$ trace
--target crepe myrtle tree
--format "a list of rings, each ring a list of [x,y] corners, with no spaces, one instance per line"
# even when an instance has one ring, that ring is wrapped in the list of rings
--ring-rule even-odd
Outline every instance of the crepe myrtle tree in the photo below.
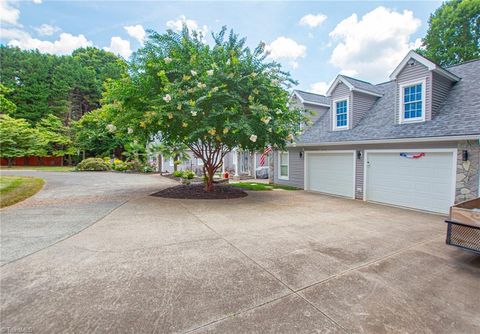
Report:
[[[185,28],[179,33],[169,31],[162,35],[151,30],[146,45],[134,55],[130,71],[130,78],[124,79],[123,89],[136,97],[123,93],[124,115],[131,122],[135,119],[139,128],[152,135],[160,132],[164,143],[183,143],[202,161],[205,178],[205,191],[212,191],[214,187],[213,178],[216,171],[221,167],[224,156],[235,147],[250,151],[261,150],[268,145],[282,149],[288,142],[292,142],[301,124],[307,120],[302,111],[288,106],[289,94],[288,90],[295,82],[288,73],[283,71],[278,63],[268,61],[264,43],[260,43],[253,51],[245,46],[246,38],[240,38],[232,31],[228,34],[225,26],[218,34],[212,33],[213,45],[206,44],[204,37]],[[132,86],[126,89],[125,83]]]

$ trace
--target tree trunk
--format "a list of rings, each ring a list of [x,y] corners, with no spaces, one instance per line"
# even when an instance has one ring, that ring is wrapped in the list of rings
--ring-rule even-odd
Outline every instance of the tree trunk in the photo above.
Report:
[[[212,192],[214,189],[214,175],[215,171],[213,167],[212,166],[208,166],[206,169],[207,174],[206,175],[205,188],[205,192]]]
[[[173,161],[174,167],[174,171],[177,171],[178,167],[178,164],[176,162],[178,161],[179,157],[179,155],[175,155],[173,159],[175,160]]]
[[[12,168],[13,164],[13,158],[7,158],[8,164],[8,168]]]

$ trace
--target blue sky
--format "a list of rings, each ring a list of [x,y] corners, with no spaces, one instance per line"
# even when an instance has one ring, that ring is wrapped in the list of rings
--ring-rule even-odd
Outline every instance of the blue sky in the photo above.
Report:
[[[67,54],[77,47],[91,45],[106,49],[128,58],[129,54],[141,46],[145,30],[151,29],[161,32],[168,28],[177,29],[184,23],[192,28],[206,33],[208,42],[210,33],[226,25],[247,38],[248,44],[254,46],[261,41],[266,42],[270,51],[270,57],[282,63],[299,83],[298,88],[323,93],[339,72],[376,83],[388,80],[388,75],[409,50],[419,45],[419,39],[425,35],[429,15],[441,5],[441,1],[353,1],[341,1],[277,2],[267,1],[229,2],[99,1],[63,1],[31,0],[19,1],[1,0],[1,42],[27,49],[36,48],[43,52]]]

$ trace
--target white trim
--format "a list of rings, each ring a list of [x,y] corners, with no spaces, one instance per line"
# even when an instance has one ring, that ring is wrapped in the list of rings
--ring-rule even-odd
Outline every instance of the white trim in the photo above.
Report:
[[[291,97],[294,95],[300,100],[300,103],[305,104],[309,104],[319,106],[330,107],[330,105],[328,104],[320,103],[309,101],[307,101],[303,98],[301,96],[298,92],[297,90],[294,90]],[[309,93],[311,94],[320,95],[318,96],[322,96],[324,95],[313,93]]]
[[[475,135],[446,136],[438,137],[419,137],[407,138],[385,139],[366,140],[354,141],[332,142],[308,143],[296,143],[295,147],[304,147],[327,146],[354,145],[377,144],[404,143],[437,142],[451,141],[468,140],[480,140],[480,133]],[[291,145],[287,145],[287,147],[294,147]]]
[[[373,154],[378,153],[387,153],[412,152],[420,152],[443,153],[452,153],[452,173],[451,194],[450,205],[454,205],[455,201],[456,189],[456,178],[457,164],[458,148],[440,148],[436,149],[414,148],[409,148],[407,149],[378,149],[364,150],[363,188],[363,200],[367,202],[367,170],[368,154],[371,153]],[[380,203],[388,205],[395,206],[387,203]]]
[[[350,101],[349,96],[344,97],[338,98],[332,101],[332,126],[333,124],[332,130],[336,131],[345,130],[349,129],[350,125]],[[347,125],[345,126],[338,127],[337,124],[337,120],[336,115],[337,117],[336,103],[339,102],[343,102],[341,101],[346,101],[347,105]]]
[[[460,79],[459,77],[442,68],[431,61],[412,50],[410,50],[400,63],[395,69],[390,76],[390,80],[395,80],[398,75],[403,69],[409,60],[412,59],[427,67],[430,71],[434,71],[443,76],[453,81],[459,81]]]
[[[304,151],[304,191],[311,191],[308,186],[309,182],[308,177],[308,173],[307,168],[308,164],[307,162],[309,155],[314,154],[319,154],[352,153],[353,157],[353,186],[351,199],[355,199],[356,179],[356,150],[312,150],[310,151]],[[324,193],[326,194],[346,198],[343,196],[328,193]]]
[[[424,78],[410,81],[399,84],[399,90],[400,88],[399,97],[399,105],[398,109],[399,115],[399,124],[405,124],[414,123],[425,122],[426,112],[426,85],[427,77]],[[404,118],[404,88],[416,85],[422,84],[422,117],[411,118],[407,119]]]
[[[348,87],[350,91],[354,91],[378,97],[382,97],[383,95],[381,94],[362,89],[354,87],[345,77],[340,74],[337,77],[329,88],[326,93],[326,96],[331,96],[332,93],[336,87],[340,82],[344,84]]]
[[[329,88],[326,93],[326,96],[331,96],[331,95],[333,91],[340,82],[344,83],[349,89],[351,92],[354,88],[353,85],[351,83],[344,79],[342,75],[337,75],[336,79],[334,81]]]
[[[287,151],[280,151],[276,152],[278,153],[278,179],[281,180],[289,180],[290,168],[289,153],[288,149]],[[282,176],[281,173],[281,155],[282,153],[286,153],[287,155],[287,176]]]

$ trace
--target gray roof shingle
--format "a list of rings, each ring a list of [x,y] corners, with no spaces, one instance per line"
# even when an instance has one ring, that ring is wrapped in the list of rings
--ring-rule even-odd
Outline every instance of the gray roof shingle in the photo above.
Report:
[[[461,78],[451,89],[445,101],[433,115],[432,120],[421,123],[403,124],[396,124],[394,120],[395,110],[395,90],[396,84],[392,81],[376,85],[384,94],[383,95],[363,117],[353,129],[341,131],[335,131],[331,130],[330,112],[325,113],[297,140],[297,144],[311,144],[335,142],[411,138],[437,137],[467,135],[480,135],[480,59],[448,68],[448,70]]]
[[[299,90],[294,90],[297,94],[301,96],[301,97],[306,103],[310,103],[323,104],[330,105],[330,98],[323,95],[307,92]]]
[[[341,75],[344,79],[350,83],[355,89],[358,89],[370,92],[377,94],[383,94],[383,90],[379,86],[371,84],[371,83],[353,78],[343,75]]]

